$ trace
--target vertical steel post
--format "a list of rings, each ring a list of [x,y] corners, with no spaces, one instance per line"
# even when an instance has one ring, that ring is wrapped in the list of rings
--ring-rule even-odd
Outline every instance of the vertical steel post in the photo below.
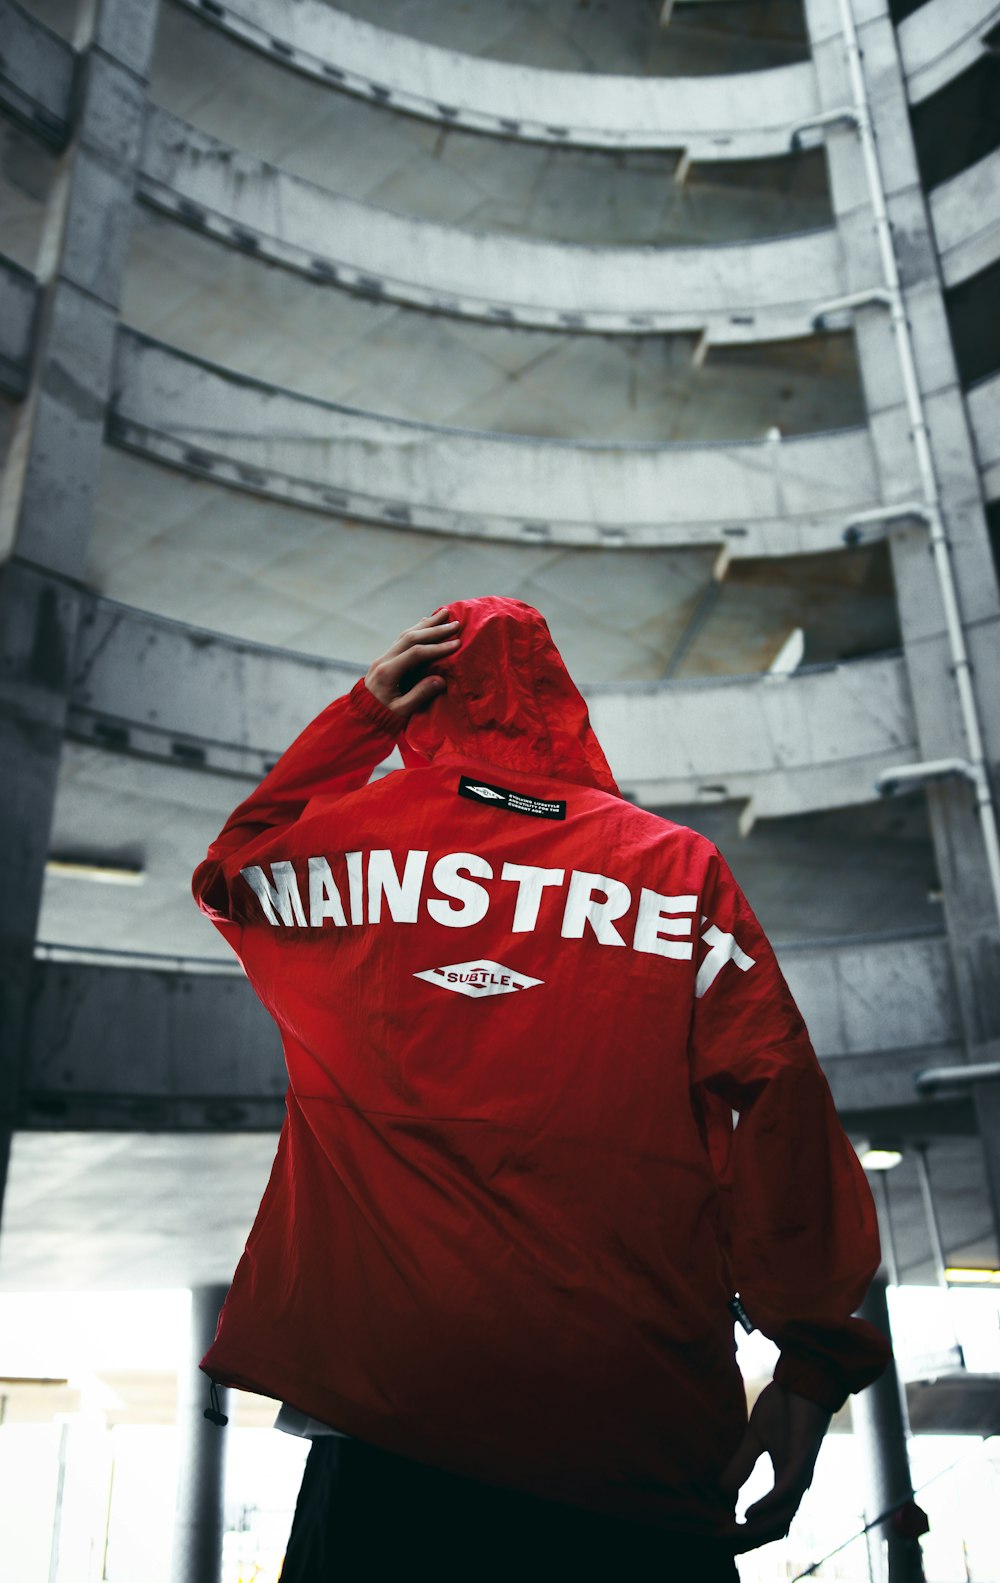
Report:
[[[907,1446],[908,1426],[905,1399],[894,1359],[876,1382],[850,1399],[853,1430],[859,1441],[866,1468],[865,1514],[868,1521],[903,1499],[912,1498],[913,1491]],[[919,1542],[901,1537],[889,1519],[870,1531],[869,1554],[874,1583],[925,1583]],[[858,1312],[891,1340],[885,1269],[879,1270]]]
[[[171,1576],[184,1583],[219,1583],[222,1559],[225,1466],[228,1428],[209,1422],[203,1415],[209,1399],[209,1382],[197,1365],[214,1339],[219,1313],[229,1287],[222,1285],[207,1285],[192,1289],[188,1352],[178,1384],[179,1459],[174,1540]],[[226,1412],[227,1390],[219,1389],[221,1411]]]

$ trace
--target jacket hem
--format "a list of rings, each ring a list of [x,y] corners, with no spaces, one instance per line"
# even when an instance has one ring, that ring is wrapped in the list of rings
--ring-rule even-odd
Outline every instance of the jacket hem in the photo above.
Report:
[[[212,1359],[216,1343],[198,1365],[204,1374],[219,1385],[249,1391],[295,1407],[299,1411],[332,1423],[355,1415],[337,1410],[334,1398],[313,1380],[306,1381],[286,1367],[244,1350],[226,1347],[226,1361],[216,1364]],[[562,1505],[575,1506],[639,1524],[646,1527],[691,1538],[724,1539],[730,1537],[725,1527],[708,1519],[690,1521],[688,1514],[695,1501],[685,1490],[664,1491],[666,1498],[660,1507],[647,1503],[642,1513],[623,1509],[623,1502],[615,1500],[615,1488],[609,1487],[607,1500],[595,1496],[592,1490],[582,1491],[579,1499],[553,1494],[539,1487],[538,1480],[492,1477],[474,1476],[477,1482],[508,1488]],[[453,1459],[423,1457],[400,1444],[400,1438],[392,1432],[394,1421],[386,1419],[383,1425],[372,1414],[361,1410],[351,1425],[338,1432],[346,1438],[358,1440],[397,1455],[467,1477]],[[299,1406],[305,1396],[312,1396],[312,1407]],[[631,1507],[624,1489],[625,1505]]]

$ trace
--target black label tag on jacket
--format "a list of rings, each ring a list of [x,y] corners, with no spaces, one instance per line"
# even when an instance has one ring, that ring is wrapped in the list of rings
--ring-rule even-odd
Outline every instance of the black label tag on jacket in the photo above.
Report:
[[[462,775],[458,789],[459,795],[480,804],[541,818],[555,820],[564,820],[566,815],[566,800],[546,799],[500,787]]]

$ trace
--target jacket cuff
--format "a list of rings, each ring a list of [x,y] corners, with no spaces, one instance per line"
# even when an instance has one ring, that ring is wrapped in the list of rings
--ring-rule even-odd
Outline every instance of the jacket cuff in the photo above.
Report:
[[[773,1380],[786,1389],[816,1403],[834,1414],[843,1406],[850,1393],[839,1370],[827,1365],[819,1359],[782,1351],[774,1370]]]
[[[363,677],[354,686],[348,696],[351,708],[369,724],[394,737],[398,737],[406,727],[406,718],[391,712],[367,687]]]

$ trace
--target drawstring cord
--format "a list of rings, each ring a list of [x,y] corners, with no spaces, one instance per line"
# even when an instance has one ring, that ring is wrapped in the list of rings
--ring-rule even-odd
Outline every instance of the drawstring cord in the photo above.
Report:
[[[222,1412],[217,1383],[213,1379],[210,1383],[210,1406],[204,1410],[203,1417],[219,1427],[227,1425],[229,1421],[227,1416]]]

